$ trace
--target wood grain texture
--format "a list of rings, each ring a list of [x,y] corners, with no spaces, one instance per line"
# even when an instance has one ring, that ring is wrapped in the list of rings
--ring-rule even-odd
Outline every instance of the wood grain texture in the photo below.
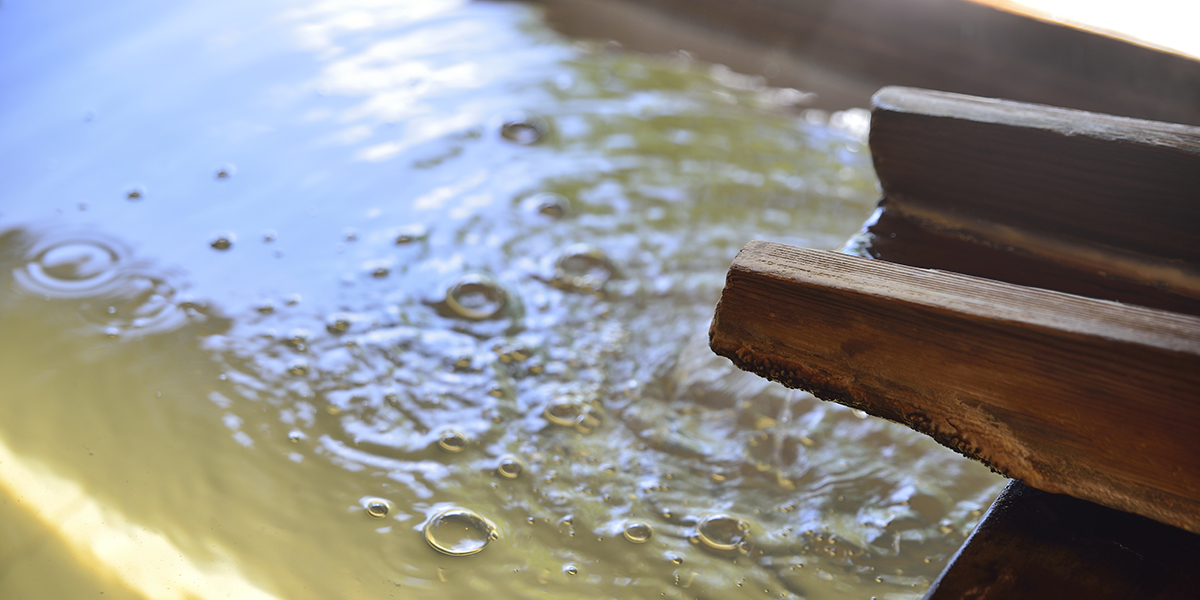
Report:
[[[708,52],[707,39],[738,37],[756,45],[761,61],[730,64],[734,68],[751,74],[760,73],[771,56],[785,55],[862,82],[854,88],[870,90],[851,106],[865,106],[870,92],[886,85],[904,85],[1007,98],[1150,119],[1200,125],[1200,61],[1134,44],[1126,41],[961,0],[641,0],[635,4],[708,29],[711,33],[690,47],[661,45],[665,37],[646,30],[638,18],[614,18],[622,12],[620,0],[537,0],[549,7],[550,19],[571,35],[619,39],[634,49],[652,52],[686,49],[709,61],[728,62],[724,56]],[[823,93],[818,82],[774,80],[770,83]]]
[[[1150,271],[1114,272],[1111,265],[1073,265],[1065,262],[1061,256],[1050,253],[1037,253],[958,231],[926,227],[926,221],[892,209],[886,199],[877,216],[855,240],[857,252],[880,260],[912,266],[950,271],[1027,286],[1053,290],[1099,299],[1110,300],[1164,310],[1200,316],[1200,295],[1195,294],[1196,284],[1168,287],[1147,276]]]
[[[1200,297],[1200,128],[998,100],[906,88],[885,88],[875,95],[870,141],[874,162],[884,190],[888,209],[922,222],[923,227],[986,240],[993,245],[1016,247],[1080,269],[1147,281],[1158,288]]]
[[[765,242],[750,242],[734,261],[710,331],[710,347],[745,370],[906,425],[1041,490],[1063,493],[1200,532],[1200,318],[821,251],[796,248]]]

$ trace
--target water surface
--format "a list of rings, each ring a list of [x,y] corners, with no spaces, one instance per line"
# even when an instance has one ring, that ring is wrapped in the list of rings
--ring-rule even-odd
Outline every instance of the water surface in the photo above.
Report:
[[[742,374],[708,351],[704,335],[730,259],[747,240],[768,239],[812,247],[836,248],[870,214],[878,193],[864,141],[865,113],[803,111],[804,94],[678,55],[645,57],[600,42],[563,39],[524,5],[430,1],[155,3],[127,0],[102,7],[11,0],[0,7],[0,176],[0,512],[0,596],[159,598],[558,597],[599,598],[909,598],[927,588],[1000,487],[997,477],[910,431]]]

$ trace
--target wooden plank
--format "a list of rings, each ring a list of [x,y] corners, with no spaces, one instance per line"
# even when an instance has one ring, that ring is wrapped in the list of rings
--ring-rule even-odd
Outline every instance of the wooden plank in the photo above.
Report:
[[[710,347],[745,370],[912,427],[961,453],[1042,490],[1063,493],[1200,532],[1200,318],[965,276],[765,242],[750,242],[732,264],[710,331]]]
[[[927,600],[975,600],[1010,598],[1029,600],[1060,600],[1066,598],[1086,598],[1090,600],[1182,600],[1195,598],[1200,585],[1200,536],[1137,516],[1065,496],[1045,493],[1013,480],[995,501],[986,516],[925,596]]]
[[[736,71],[752,74],[767,73],[770,84],[789,86],[831,97],[832,103],[817,100],[825,107],[865,106],[871,92],[885,85],[917,86],[984,96],[995,96],[1135,117],[1200,125],[1200,62],[1192,58],[1153,49],[1122,40],[962,0],[753,0],[737,2],[722,0],[537,0],[547,6],[549,21],[571,36],[614,38],[632,49],[649,52],[690,51],[702,59],[727,64]]]
[[[927,229],[985,241],[992,246],[1011,247],[1084,271],[1143,281],[1160,291],[1200,298],[1200,128],[909,88],[885,88],[875,95],[870,144],[889,210],[918,221]]]
[[[1122,274],[1110,272],[1108,267],[1081,268],[1063,262],[1061,257],[1050,254],[1038,255],[1014,246],[997,244],[987,239],[950,230],[928,228],[923,220],[890,208],[886,200],[884,206],[865,228],[864,233],[856,238],[857,252],[878,259],[906,265],[950,271],[1028,286],[1200,316],[1200,298],[1189,292],[1195,285],[1168,287],[1160,285],[1140,271]]]

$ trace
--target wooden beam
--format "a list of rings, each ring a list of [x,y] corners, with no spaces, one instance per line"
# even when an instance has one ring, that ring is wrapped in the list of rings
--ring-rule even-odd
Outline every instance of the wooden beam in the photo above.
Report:
[[[1041,490],[1072,495],[1200,533],[1200,318],[966,276],[766,242],[750,242],[732,264],[710,331],[710,347],[743,369],[908,426]]]
[[[1065,262],[1061,256],[1050,253],[1035,254],[1025,249],[1005,244],[997,244],[976,235],[966,235],[959,231],[930,228],[924,220],[888,207],[884,207],[865,229],[858,251],[873,258],[906,265],[950,271],[1028,286],[1200,316],[1200,296],[1194,293],[1197,285],[1166,287],[1148,276],[1153,270],[1116,272],[1108,265],[1084,268]]]
[[[870,141],[875,167],[885,192],[887,208],[922,221],[926,227],[986,240],[992,245],[1011,246],[1082,269],[1145,279],[1160,289],[1176,289],[1200,298],[1200,127],[1140,120],[1052,107],[893,86],[880,91],[874,97]]]

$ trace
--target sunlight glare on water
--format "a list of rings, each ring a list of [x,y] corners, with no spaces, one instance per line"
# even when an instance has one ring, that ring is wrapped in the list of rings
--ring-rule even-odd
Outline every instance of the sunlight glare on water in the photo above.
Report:
[[[0,598],[281,598],[599,598],[913,598],[924,592],[1000,488],[999,478],[915,433],[740,372],[708,350],[705,334],[731,258],[751,238],[822,248],[838,247],[873,209],[878,193],[864,137],[866,112],[800,112],[782,99],[802,97],[680,54],[655,58],[557,35],[530,6],[512,3],[382,0],[307,3],[125,0],[104,5],[20,0],[0,4],[0,177],[0,515]]]

